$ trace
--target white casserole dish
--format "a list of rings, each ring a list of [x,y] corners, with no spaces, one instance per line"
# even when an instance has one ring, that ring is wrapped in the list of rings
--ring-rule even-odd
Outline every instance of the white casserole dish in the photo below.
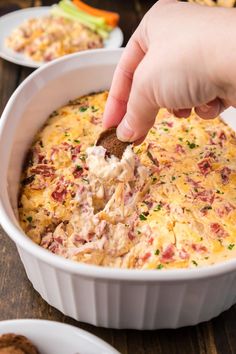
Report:
[[[139,270],[115,269],[82,264],[70,261],[55,255],[35,244],[23,233],[18,224],[16,215],[17,211],[17,193],[23,158],[31,142],[34,135],[42,125],[52,111],[76,97],[92,92],[109,88],[113,72],[122,52],[122,49],[110,50],[102,49],[66,56],[44,66],[29,76],[19,87],[12,96],[3,113],[0,125],[0,154],[1,168],[0,191],[0,219],[3,227],[15,243],[29,279],[35,288],[47,302],[69,316],[94,325],[115,328],[154,329],[163,328],[174,328],[189,325],[193,325],[210,319],[230,307],[236,300],[236,259],[212,266],[202,268],[160,271],[156,270]],[[224,114],[227,121],[236,128],[235,110],[231,109]]]
[[[15,320],[0,321],[0,335],[8,333],[12,333],[26,336],[38,349],[41,354],[96,354],[100,353],[105,354],[119,354],[119,352],[102,340],[86,331],[67,324],[52,321],[31,319],[23,319]]]

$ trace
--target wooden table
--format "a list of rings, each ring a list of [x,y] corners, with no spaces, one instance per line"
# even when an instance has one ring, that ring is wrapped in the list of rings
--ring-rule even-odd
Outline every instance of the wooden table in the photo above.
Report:
[[[123,354],[196,354],[236,353],[236,305],[212,321],[195,326],[174,330],[143,331],[127,330],[115,330],[99,328],[83,323],[78,322],[64,315],[46,303],[32,287],[27,278],[14,244],[1,228],[0,231],[0,320],[19,318],[34,318],[54,320],[71,324],[84,329],[100,337],[112,345]],[[118,11],[121,15],[120,25],[124,33],[126,42],[136,27],[143,15],[154,2],[153,0],[88,0],[87,2],[95,6],[97,5],[103,8]],[[10,96],[17,86],[30,74],[33,70],[12,64],[0,59],[0,114]],[[54,1],[12,0],[8,1],[0,0],[0,14],[21,7],[50,4]]]

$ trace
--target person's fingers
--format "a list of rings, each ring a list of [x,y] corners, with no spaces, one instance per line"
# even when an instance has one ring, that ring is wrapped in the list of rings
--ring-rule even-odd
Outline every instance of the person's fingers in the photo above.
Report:
[[[218,97],[210,102],[208,102],[208,103],[194,108],[195,111],[197,115],[204,119],[212,119],[217,117],[225,108],[223,103]]]
[[[149,129],[153,126],[158,109],[157,105],[151,97],[153,96],[151,90],[150,80],[148,67],[147,54],[139,65],[135,72],[131,89],[129,99],[127,106],[127,111],[123,119],[119,125],[117,129],[117,137],[122,141],[127,141],[134,142],[141,141],[144,136],[148,133]]]
[[[173,110],[170,112],[176,116],[176,117],[181,118],[187,118],[189,117],[191,113],[191,109],[180,109],[176,110]]]
[[[105,110],[103,117],[103,124],[104,128],[108,128],[119,124],[126,112],[127,106],[133,78],[133,75],[138,65],[143,58],[145,53],[141,48],[137,39],[138,35],[134,34],[127,45],[115,71],[111,87],[106,105]]]

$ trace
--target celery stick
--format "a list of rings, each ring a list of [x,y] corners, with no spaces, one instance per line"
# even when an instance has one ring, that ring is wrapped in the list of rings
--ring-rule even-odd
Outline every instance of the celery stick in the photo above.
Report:
[[[109,32],[111,29],[110,27],[106,25],[100,26],[85,20],[79,16],[75,16],[73,10],[72,13],[69,9],[69,11],[65,10],[64,6],[59,6],[61,2],[57,6],[56,4],[51,7],[51,12],[53,16],[55,16],[67,18],[71,20],[76,21],[86,26],[92,30],[96,32],[104,39],[108,38],[109,34]]]
[[[68,13],[63,10],[57,5],[53,5],[52,8],[51,13],[55,16],[59,16],[67,18],[71,20],[77,21],[78,22],[86,26],[92,30],[96,31],[96,26],[94,24],[88,23],[88,22],[78,18]]]
[[[109,36],[109,32],[108,32],[105,30],[99,28],[98,27],[96,31],[103,39],[107,39]]]
[[[83,11],[78,9],[70,0],[63,0],[59,2],[59,7],[63,9],[65,11],[79,18],[99,26],[104,26],[105,24],[105,19],[101,17],[97,17],[90,15]]]

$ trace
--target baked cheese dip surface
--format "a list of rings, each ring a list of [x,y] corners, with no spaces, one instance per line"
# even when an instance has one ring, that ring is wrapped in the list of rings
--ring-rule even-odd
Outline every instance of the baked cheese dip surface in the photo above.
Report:
[[[21,226],[27,235],[38,244],[56,254],[80,262],[113,267],[155,269],[196,267],[213,264],[236,256],[236,137],[233,131],[219,119],[211,120],[203,120],[193,114],[188,120],[176,118],[164,110],[160,111],[155,124],[142,144],[135,147],[128,146],[121,160],[109,155],[103,147],[95,147],[94,143],[102,129],[101,121],[108,92],[103,92],[76,99],[51,114],[46,124],[35,138],[23,172],[19,202],[19,213]]]
[[[26,21],[13,31],[6,41],[6,45],[13,50],[24,54],[31,59],[39,62],[46,61],[50,61],[61,56],[85,50],[103,47],[103,40],[98,34],[78,22],[60,17],[48,16],[30,19]]]

